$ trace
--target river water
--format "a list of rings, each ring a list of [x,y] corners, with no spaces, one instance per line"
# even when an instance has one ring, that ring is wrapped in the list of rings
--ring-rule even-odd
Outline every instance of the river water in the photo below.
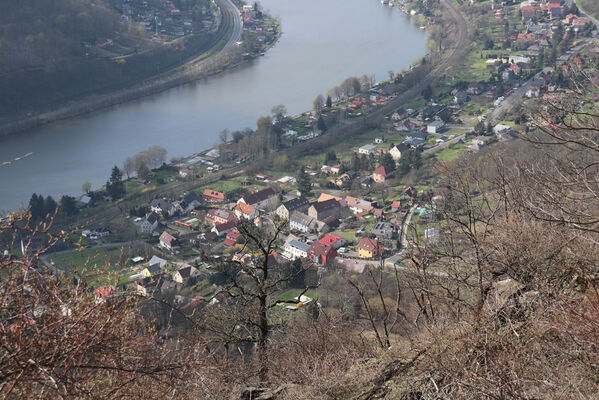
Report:
[[[56,197],[61,194],[80,195],[82,182],[91,181],[94,189],[105,183],[113,165],[121,165],[127,157],[155,144],[168,149],[168,158],[187,155],[207,149],[218,141],[218,133],[225,128],[231,130],[254,127],[259,116],[268,115],[275,104],[284,104],[290,113],[298,113],[310,109],[313,98],[338,84],[347,77],[373,73],[378,81],[388,78],[388,70],[400,71],[425,53],[426,34],[397,8],[384,6],[377,0],[260,0],[263,8],[281,19],[283,34],[279,42],[266,55],[238,68],[208,79],[82,117],[54,123],[9,137],[0,138],[0,162],[31,152],[33,156],[0,169],[0,210],[13,209],[27,203],[33,192]]]

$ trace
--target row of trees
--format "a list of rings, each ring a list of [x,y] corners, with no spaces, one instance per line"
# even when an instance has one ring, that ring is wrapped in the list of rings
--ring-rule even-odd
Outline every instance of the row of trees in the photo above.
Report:
[[[135,172],[139,178],[146,179],[150,174],[152,169],[160,167],[166,162],[167,150],[159,146],[153,146],[143,151],[136,154],[132,157],[128,157],[123,164],[123,170],[128,178]]]
[[[61,196],[58,202],[51,196],[44,197],[40,194],[33,193],[30,199],[28,207],[33,221],[41,221],[42,219],[54,216],[58,211],[63,215],[70,216],[76,214],[78,210],[75,198],[67,195]]]

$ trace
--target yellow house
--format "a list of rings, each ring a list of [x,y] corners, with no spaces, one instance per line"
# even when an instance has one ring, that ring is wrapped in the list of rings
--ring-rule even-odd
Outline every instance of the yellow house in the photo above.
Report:
[[[382,245],[377,242],[376,240],[368,238],[364,238],[359,242],[358,247],[358,254],[360,258],[370,259],[376,257],[381,254],[382,250]]]

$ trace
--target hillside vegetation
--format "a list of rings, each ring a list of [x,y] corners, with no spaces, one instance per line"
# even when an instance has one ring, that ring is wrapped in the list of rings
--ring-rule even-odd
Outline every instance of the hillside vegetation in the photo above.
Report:
[[[176,65],[197,52],[209,47],[216,35],[215,30],[202,29],[200,18],[214,17],[208,2],[203,0],[130,2],[110,0],[24,0],[17,2],[3,2],[0,18],[0,91],[4,94],[0,100],[0,118],[39,110],[65,100],[100,90],[113,90]],[[157,37],[151,24],[159,21],[160,33],[171,27],[182,27],[185,20],[189,27],[186,31],[181,30],[182,39],[174,41],[170,31]],[[168,7],[175,8],[179,14],[172,16]]]

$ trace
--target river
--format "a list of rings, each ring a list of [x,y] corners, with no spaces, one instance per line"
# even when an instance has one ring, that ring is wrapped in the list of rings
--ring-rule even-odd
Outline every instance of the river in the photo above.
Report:
[[[153,145],[159,145],[168,149],[168,158],[188,155],[207,149],[218,141],[218,133],[226,128],[232,130],[254,127],[259,116],[268,115],[273,105],[284,104],[290,113],[298,113],[310,109],[313,98],[338,84],[347,77],[373,73],[377,81],[387,79],[389,70],[400,71],[425,53],[426,34],[396,7],[383,6],[378,0],[260,0],[265,11],[280,17],[283,31],[280,41],[263,56],[235,69],[196,83],[169,90],[159,94],[81,117],[49,124],[36,129],[0,139],[0,163],[31,152],[32,156],[0,169],[0,210],[15,209],[22,203],[26,205],[33,192],[57,197],[61,194],[80,195],[82,182],[90,181],[95,189],[105,183],[113,165],[121,165],[126,158]]]

